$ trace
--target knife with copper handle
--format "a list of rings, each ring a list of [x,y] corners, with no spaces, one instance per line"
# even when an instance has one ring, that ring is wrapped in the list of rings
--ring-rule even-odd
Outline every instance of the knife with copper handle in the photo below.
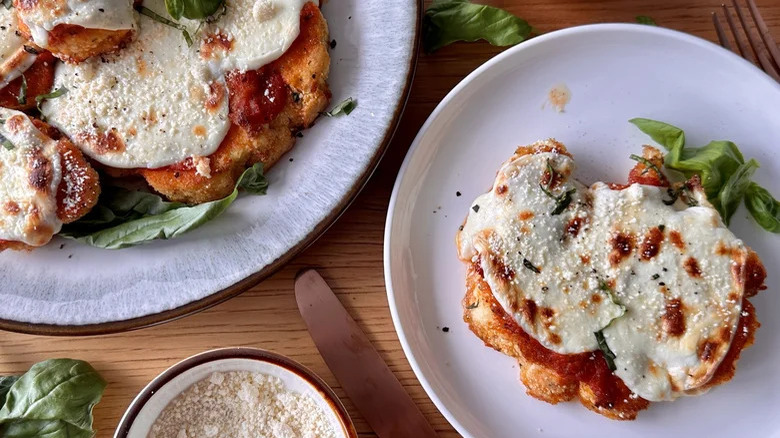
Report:
[[[357,324],[351,317],[322,277],[313,268],[299,273],[295,282],[295,292],[299,310],[318,349],[328,366],[362,415],[380,438],[414,437],[419,438],[436,437],[436,433]]]

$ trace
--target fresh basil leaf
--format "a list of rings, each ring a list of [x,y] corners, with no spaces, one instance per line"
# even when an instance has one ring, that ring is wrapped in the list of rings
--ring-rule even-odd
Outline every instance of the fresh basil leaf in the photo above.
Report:
[[[751,182],[752,176],[759,167],[759,163],[754,159],[752,159],[741,165],[729,178],[719,192],[715,205],[719,212],[725,224],[729,225],[730,219],[738,207],[744,196]]]
[[[596,337],[599,349],[600,349],[610,371],[616,371],[616,366],[613,359],[617,358],[608,345],[602,331],[599,331],[594,333]]]
[[[1,134],[0,135],[0,145],[1,145],[7,150],[12,150],[16,147],[15,146],[11,141]]]
[[[0,379],[0,408],[5,402],[6,396],[9,391],[11,387],[19,378],[19,376],[2,376]]]
[[[184,11],[184,0],[165,0],[165,5],[168,12],[171,17],[175,20],[180,20]]]
[[[697,173],[701,178],[701,183],[709,200],[715,200],[721,188],[732,174],[737,170],[744,161],[743,157],[737,146],[729,141],[713,141],[701,148],[681,148],[679,153],[671,152],[665,156],[665,167],[682,172],[688,179]]]
[[[754,182],[752,182],[747,189],[745,196],[745,204],[755,221],[766,230],[775,233],[780,233],[780,202],[773,197],[767,190]]]
[[[524,20],[502,9],[485,5],[474,4],[464,0],[437,0],[426,10],[423,20],[423,47],[426,53],[432,53],[445,46],[458,41],[466,41],[471,42],[483,39],[496,46],[513,46],[529,38],[533,28]]]
[[[90,437],[94,435],[92,428],[92,409],[99,402],[107,382],[86,362],[69,359],[52,359],[33,365],[30,370],[13,383],[6,395],[5,402],[0,410],[0,437]]]
[[[172,1],[181,3],[179,7],[181,11],[180,16],[194,20],[204,20],[216,13],[218,9],[222,6],[224,0],[174,0]],[[168,2],[172,0],[166,0],[166,6],[167,8]],[[181,17],[177,17],[173,17],[178,20]],[[170,14],[171,9],[168,9]]]
[[[329,117],[334,117],[342,115],[349,115],[357,106],[357,101],[351,97],[349,97],[335,106],[329,111],[321,113],[323,115]]]
[[[237,198],[239,188],[254,194],[265,194],[268,185],[263,173],[263,163],[258,163],[244,172],[230,195],[222,199],[193,206],[180,203],[164,201],[159,195],[116,188],[106,188],[95,209],[79,221],[65,226],[59,235],[67,238],[74,239],[92,246],[108,249],[119,249],[158,239],[170,239],[196,228],[222,214]]]
[[[0,424],[0,435],[4,438],[91,438],[95,435],[94,431],[80,428],[63,420],[14,420]]]
[[[640,24],[648,25],[657,26],[656,22],[650,17],[644,15],[640,15],[636,17],[636,22]]]
[[[683,148],[685,144],[685,138],[683,130],[672,125],[662,122],[644,118],[634,118],[628,121],[638,127],[641,131],[649,136],[655,141],[666,148],[667,150],[672,151]]]
[[[2,0],[2,5],[8,10],[12,9],[13,7],[13,0]]]

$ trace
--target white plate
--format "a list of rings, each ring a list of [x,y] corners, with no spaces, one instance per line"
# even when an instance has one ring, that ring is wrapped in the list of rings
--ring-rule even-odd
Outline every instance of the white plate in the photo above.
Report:
[[[462,320],[465,267],[457,258],[454,237],[474,198],[489,188],[501,163],[511,155],[516,146],[553,136],[567,145],[579,166],[574,175],[582,181],[624,181],[633,163],[628,156],[650,141],[626,120],[643,116],[682,126],[691,145],[702,145],[713,139],[733,139],[746,155],[762,162],[756,179],[776,195],[780,193],[780,147],[780,85],[745,61],[715,45],[689,35],[651,26],[608,24],[573,28],[537,37],[492,59],[461,82],[436,109],[419,133],[403,165],[392,196],[385,236],[385,275],[394,322],[406,354],[429,396],[457,430],[467,437],[671,437],[780,436],[780,372],[780,329],[777,262],[780,258],[780,236],[769,234],[747,219],[744,207],[740,207],[731,229],[758,252],[769,270],[768,289],[752,300],[762,325],[754,346],[743,353],[735,379],[705,395],[652,405],[633,422],[614,422],[591,412],[575,402],[553,406],[526,396],[515,361],[483,345]],[[544,104],[549,90],[562,82],[571,90],[572,99],[562,114]]]
[[[189,234],[167,242],[160,241],[134,248],[115,251],[99,250],[64,240],[56,240],[46,247],[29,253],[7,251],[0,254],[0,327],[13,330],[61,334],[90,333],[122,330],[152,324],[204,308],[237,293],[266,276],[308,245],[338,217],[368,178],[393,133],[407,94],[415,53],[419,6],[417,0],[342,0],[328,2],[322,8],[337,46],[331,50],[330,85],[334,104],[348,97],[355,97],[360,104],[350,116],[335,118],[322,118],[268,174],[270,185],[267,197],[242,196],[224,215]],[[63,328],[22,325],[22,323],[69,325]],[[89,327],[75,327],[86,324],[101,324]]]

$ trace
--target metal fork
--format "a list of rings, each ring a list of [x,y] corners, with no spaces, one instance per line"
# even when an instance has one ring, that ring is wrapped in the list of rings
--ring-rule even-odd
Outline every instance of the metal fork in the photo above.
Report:
[[[756,37],[741,8],[736,0],[732,0],[733,8],[741,24],[741,33],[739,27],[735,22],[729,9],[725,4],[722,5],[723,13],[736,43],[740,55],[758,66],[780,83],[780,49],[770,33],[753,0],[747,0],[747,5],[760,38]],[[725,48],[734,51],[730,42],[721,24],[719,15],[713,11],[712,16],[713,23],[721,45]],[[743,34],[748,38],[746,44]]]

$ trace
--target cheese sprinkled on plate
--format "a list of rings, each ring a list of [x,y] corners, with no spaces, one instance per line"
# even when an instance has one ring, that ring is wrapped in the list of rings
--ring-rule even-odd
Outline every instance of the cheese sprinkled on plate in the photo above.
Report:
[[[57,192],[62,177],[60,159],[57,143],[39,131],[24,113],[3,108],[0,108],[0,180],[0,240],[19,242],[32,246],[43,246],[60,230],[62,224],[57,214]]]

